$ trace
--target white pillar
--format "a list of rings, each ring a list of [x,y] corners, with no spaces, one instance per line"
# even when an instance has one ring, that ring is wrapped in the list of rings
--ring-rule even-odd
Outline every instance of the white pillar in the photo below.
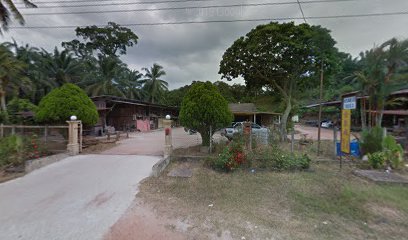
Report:
[[[68,136],[68,141],[67,150],[69,155],[75,155],[79,154],[78,132],[79,126],[81,121],[75,121],[67,121],[68,125],[69,125],[68,132],[69,138]]]

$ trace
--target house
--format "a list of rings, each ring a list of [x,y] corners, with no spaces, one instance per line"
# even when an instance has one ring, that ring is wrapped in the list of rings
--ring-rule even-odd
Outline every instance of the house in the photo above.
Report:
[[[260,111],[257,109],[254,103],[232,103],[228,105],[228,106],[231,112],[233,113],[234,117],[234,122],[251,121],[260,125],[267,126],[269,126],[276,122],[280,124],[280,120],[281,114],[279,113]]]
[[[173,107],[136,100],[113,96],[108,96],[104,95],[102,96],[90,97],[96,106],[99,114],[99,120],[92,130],[93,134],[100,135],[112,129],[122,131],[130,130],[131,131],[138,131],[145,132],[163,127],[163,121],[166,115],[170,115],[173,120],[175,120],[175,124],[177,124],[179,110],[177,107]]]

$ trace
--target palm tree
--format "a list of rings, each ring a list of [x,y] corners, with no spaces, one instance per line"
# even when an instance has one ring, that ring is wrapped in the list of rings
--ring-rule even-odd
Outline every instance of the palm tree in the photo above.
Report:
[[[140,82],[144,83],[143,89],[145,90],[147,96],[146,99],[147,100],[152,103],[158,102],[162,99],[164,92],[168,90],[168,83],[160,78],[161,77],[165,75],[166,75],[166,73],[163,69],[163,67],[158,64],[154,63],[152,67],[150,69],[146,68],[141,69],[146,72],[145,75],[145,79]]]
[[[27,84],[28,79],[24,75],[24,71],[27,65],[15,58],[13,54],[6,46],[0,45],[0,111],[7,111],[6,102],[6,96],[8,91],[13,92],[21,85]]]
[[[47,53],[45,50],[44,61],[44,65],[43,65],[45,69],[48,74],[50,81],[53,81],[57,87],[61,86],[66,83],[76,83],[78,76],[81,71],[82,65],[75,59],[74,59],[72,54],[65,50],[60,52],[56,47],[53,54]]]
[[[384,108],[387,102],[386,99],[392,91],[396,90],[400,85],[398,76],[398,72],[400,68],[407,65],[408,61],[408,40],[399,41],[394,38],[379,46],[360,54],[362,67],[362,70],[355,73],[354,75],[358,82],[362,93],[369,96],[369,124],[372,125],[372,110],[375,111],[375,121],[376,125],[381,126]]]
[[[122,90],[123,93],[125,93],[126,97],[132,99],[142,99],[143,95],[142,86],[142,82],[141,78],[143,77],[143,74],[136,70],[130,70],[126,69],[121,75],[119,79],[119,86]]]
[[[23,17],[17,8],[13,0],[5,0],[4,1],[0,1],[0,25],[1,23],[3,29],[7,30],[7,28],[11,21],[10,19],[12,14],[19,23],[23,25],[25,22]],[[25,6],[31,8],[36,8],[37,6],[30,1],[26,0],[22,0]]]
[[[111,95],[116,96],[125,97],[123,90],[120,85],[120,73],[126,69],[124,64],[116,57],[102,57],[98,59],[96,70],[88,74],[84,81],[78,85],[84,86],[89,95],[93,96],[104,95]]]

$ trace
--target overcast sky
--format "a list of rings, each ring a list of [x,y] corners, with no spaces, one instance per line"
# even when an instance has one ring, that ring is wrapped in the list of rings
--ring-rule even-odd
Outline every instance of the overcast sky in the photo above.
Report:
[[[219,63],[224,52],[238,37],[244,35],[257,25],[268,22],[243,22],[150,26],[138,26],[130,27],[139,37],[139,43],[128,51],[122,59],[131,68],[137,70],[158,63],[163,66],[167,74],[164,79],[169,82],[169,88],[173,89],[189,84],[195,80],[203,81],[207,80],[214,81],[220,80],[218,73]],[[190,21],[248,19],[298,17],[302,16],[297,4],[281,4],[283,5],[200,9],[190,9],[163,11],[108,13],[67,15],[25,16],[27,26],[70,26],[101,25],[111,21],[121,24]],[[331,30],[333,38],[337,41],[337,47],[342,51],[350,53],[355,57],[360,51],[372,48],[375,44],[379,44],[393,37],[401,39],[408,38],[408,15],[354,18],[320,19],[307,20],[309,24],[320,25]],[[408,12],[408,0],[356,0],[347,2],[311,3],[302,3],[303,10],[306,17],[398,12]],[[141,5],[118,5],[122,3],[154,1],[159,0],[133,0],[89,1],[90,4],[98,4],[119,3],[115,6],[70,8],[41,8],[41,6],[68,5],[61,3],[53,3],[41,4],[40,1],[62,1],[60,0],[33,0],[34,3],[38,3],[39,9],[22,9],[21,13],[67,12],[91,10],[113,10],[194,6],[225,5],[247,3],[297,2],[293,0],[255,0],[251,1],[235,0],[227,0]],[[75,38],[74,28],[68,29],[11,29],[1,37],[3,41],[9,41],[12,37],[18,42],[51,50],[56,46],[60,47],[62,41],[68,41]],[[297,24],[304,20],[295,20]],[[70,5],[76,4],[66,0]],[[75,3],[78,5],[87,3]]]

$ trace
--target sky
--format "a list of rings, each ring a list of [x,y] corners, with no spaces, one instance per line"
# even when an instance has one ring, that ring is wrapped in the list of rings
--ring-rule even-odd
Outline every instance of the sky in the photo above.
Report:
[[[107,0],[80,2],[73,2],[79,0],[32,0],[40,7],[36,9],[25,9],[22,5],[18,5],[26,21],[25,26],[75,26],[104,25],[108,22],[115,22],[119,24],[152,23],[190,21],[210,21],[219,20],[297,18],[294,23],[303,23],[302,14],[296,0],[208,0],[192,2],[141,4],[128,4],[139,2],[156,2],[161,0]],[[169,83],[169,89],[174,89],[189,84],[193,81],[217,81],[222,78],[218,74],[219,66],[222,56],[226,49],[231,46],[236,39],[244,35],[259,24],[266,24],[269,20],[252,22],[212,23],[148,26],[129,26],[139,37],[139,44],[127,49],[127,55],[120,57],[132,69],[141,71],[142,67],[149,67],[156,63],[162,65],[167,74],[162,78]],[[349,53],[356,57],[359,52],[369,49],[393,37],[400,39],[408,38],[408,14],[403,15],[351,18],[313,19],[306,19],[311,17],[400,12],[408,12],[408,0],[333,0],[329,2],[310,0],[300,0],[307,23],[314,25],[320,25],[330,30],[333,38],[337,41],[337,47],[342,51]],[[1,36],[1,41],[9,41],[13,38],[20,44],[28,44],[51,51],[56,46],[61,48],[61,42],[75,39],[75,28],[28,29],[24,28],[15,29],[19,24],[12,24],[10,30]],[[234,7],[223,7],[186,9],[159,11],[129,11],[136,9],[153,9],[196,6],[213,6],[238,5]],[[120,10],[114,13],[58,14],[63,12],[88,11],[106,11]],[[240,4],[254,4],[256,3],[279,3],[275,5],[243,6]],[[39,13],[57,13],[52,15],[28,15]],[[90,5],[72,8],[63,7],[73,5]],[[238,79],[230,83],[242,83],[242,79]],[[113,4],[108,6],[94,6],[100,4]],[[48,6],[58,6],[55,8],[45,8]]]

